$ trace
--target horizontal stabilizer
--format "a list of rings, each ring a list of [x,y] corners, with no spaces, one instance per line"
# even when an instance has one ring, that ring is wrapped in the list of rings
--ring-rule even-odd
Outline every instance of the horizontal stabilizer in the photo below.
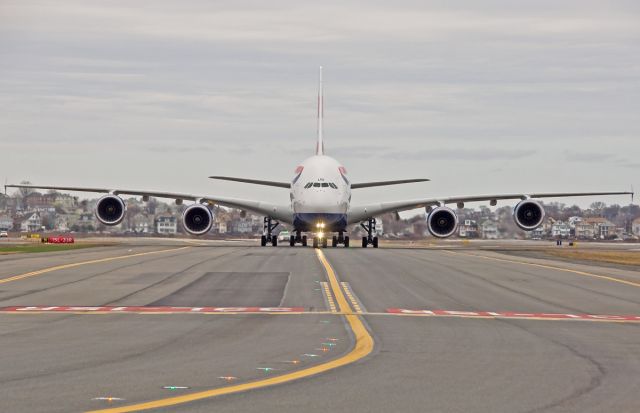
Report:
[[[219,176],[210,176],[209,178],[218,180],[222,180],[238,182],[254,184],[258,185],[278,187],[285,188],[290,188],[291,184],[287,182],[266,181],[264,180],[249,179],[233,177]]]
[[[352,189],[364,188],[384,186],[393,185],[412,183],[423,182],[431,181],[428,179],[408,179],[404,180],[382,181],[373,182],[355,183],[351,185]]]

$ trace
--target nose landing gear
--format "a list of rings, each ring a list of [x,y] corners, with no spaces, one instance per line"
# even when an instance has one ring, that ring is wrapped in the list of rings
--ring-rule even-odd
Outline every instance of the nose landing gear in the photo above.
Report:
[[[378,248],[378,236],[374,236],[376,233],[376,218],[369,218],[366,223],[361,223],[362,228],[367,232],[367,236],[362,238],[362,248],[367,248],[368,245],[372,245],[374,248]]]

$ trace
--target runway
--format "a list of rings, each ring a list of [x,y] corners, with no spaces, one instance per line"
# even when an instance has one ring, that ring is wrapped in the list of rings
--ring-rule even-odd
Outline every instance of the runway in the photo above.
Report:
[[[329,411],[370,412],[640,412],[640,272],[635,267],[611,267],[512,255],[471,244],[464,247],[365,249],[260,248],[254,243],[144,241],[114,246],[53,253],[0,256],[0,394],[1,412],[324,412]]]

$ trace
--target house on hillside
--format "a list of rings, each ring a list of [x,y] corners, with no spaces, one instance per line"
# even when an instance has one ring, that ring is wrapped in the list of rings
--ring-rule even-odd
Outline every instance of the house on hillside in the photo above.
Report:
[[[177,234],[177,218],[172,216],[160,216],[155,219],[156,229],[156,233],[161,234]]]
[[[576,238],[581,239],[593,239],[595,235],[595,229],[594,225],[585,221],[575,222],[575,234]]]
[[[616,235],[616,226],[605,218],[601,217],[590,217],[588,218],[584,218],[582,221],[591,224],[594,228],[594,237],[601,239],[606,239],[612,237]]]
[[[153,217],[142,213],[138,213],[131,218],[132,229],[135,233],[142,234],[148,234],[154,232],[154,221]]]
[[[0,215],[0,231],[8,231],[12,229],[13,227],[13,220],[10,216],[6,215]]]
[[[95,231],[97,226],[97,221],[93,213],[82,213],[76,221],[72,226],[73,230],[84,231]]]
[[[247,218],[237,218],[232,220],[228,228],[230,227],[230,232],[238,234],[246,234],[254,232],[253,224],[251,220]]]
[[[491,220],[485,220],[481,225],[481,235],[483,239],[497,239],[498,237],[498,228],[496,222],[495,222]]]
[[[554,238],[567,238],[570,236],[571,230],[569,224],[562,221],[556,221],[552,224],[551,229],[551,236]]]
[[[33,213],[28,213],[21,218],[18,219],[17,226],[14,222],[14,228],[16,227],[20,229],[21,232],[36,232],[41,230],[42,224],[41,215],[37,212],[31,212]]]
[[[635,235],[640,236],[640,217],[638,218],[636,218],[632,223],[632,233]]]
[[[462,238],[478,238],[478,226],[475,220],[466,219],[459,225],[458,230],[458,235]]]

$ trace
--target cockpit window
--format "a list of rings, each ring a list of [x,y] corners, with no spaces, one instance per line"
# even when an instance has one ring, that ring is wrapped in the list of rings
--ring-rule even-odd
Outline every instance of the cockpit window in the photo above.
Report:
[[[335,183],[329,182],[331,183],[319,182],[308,182],[303,188],[308,189],[312,187],[317,188],[329,188],[338,189],[337,185]]]

